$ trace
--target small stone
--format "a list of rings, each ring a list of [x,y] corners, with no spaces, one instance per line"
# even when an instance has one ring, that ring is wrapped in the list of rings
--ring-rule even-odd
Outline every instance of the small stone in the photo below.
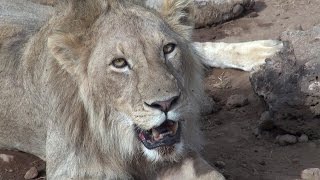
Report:
[[[298,158],[294,158],[293,160],[292,158],[292,163],[296,163],[295,164],[299,163],[299,159]]]
[[[251,13],[247,15],[247,17],[252,18],[258,17],[260,15],[256,12],[251,12]]]
[[[220,169],[224,169],[226,165],[225,162],[221,161],[216,161],[214,164],[216,167]]]
[[[253,133],[256,137],[260,135],[261,135],[261,130],[259,128],[255,128],[253,131]]]
[[[265,130],[268,131],[274,129],[275,125],[274,126],[274,121],[272,119],[269,111],[266,111],[262,113],[260,117],[260,120],[259,127],[261,130]]]
[[[0,159],[5,162],[8,163],[14,159],[14,156],[5,154],[0,154]]]
[[[293,135],[287,134],[285,135],[278,135],[276,138],[276,143],[277,143],[282,146],[284,146],[297,143],[297,137]]]
[[[247,164],[243,163],[241,163],[240,166],[244,168],[247,168]]]
[[[26,173],[24,177],[24,179],[33,179],[37,177],[38,175],[38,169],[37,171],[36,167],[31,167]]]
[[[228,99],[226,105],[229,108],[242,107],[249,104],[248,98],[243,95],[231,95]]]
[[[266,164],[266,162],[264,161],[260,161],[259,164],[263,166],[267,165]]]
[[[320,178],[320,169],[318,168],[308,168],[310,169],[306,169],[302,171],[301,176],[302,180],[319,180]]]
[[[308,140],[309,140],[307,135],[303,134],[298,138],[298,142],[303,143],[308,142]]]
[[[244,10],[243,6],[239,4],[237,4],[233,7],[233,11],[232,11],[235,17],[236,16],[237,16],[241,14]]]
[[[6,172],[11,172],[9,173],[13,172],[13,169],[5,169]],[[0,177],[1,177],[1,176],[0,175]]]
[[[271,116],[269,111],[264,111],[260,116],[260,120],[263,121],[271,120]]]
[[[303,31],[303,29],[301,25],[299,24],[291,24],[293,25],[289,25],[287,29],[287,30],[291,30],[292,32],[292,30],[297,31]]]
[[[275,128],[275,126],[274,121],[270,120],[268,120],[260,122],[259,127],[261,130],[269,131]]]
[[[201,99],[202,104],[201,107],[201,115],[207,115],[211,114],[215,112],[217,112],[221,109],[218,105],[211,97],[205,96],[204,97],[200,97]]]

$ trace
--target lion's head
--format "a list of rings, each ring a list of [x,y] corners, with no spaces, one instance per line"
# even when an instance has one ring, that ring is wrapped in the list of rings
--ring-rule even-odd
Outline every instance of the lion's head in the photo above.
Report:
[[[201,77],[202,71],[201,66],[189,42],[191,34],[192,24],[188,16],[189,0],[165,0],[160,12],[130,2],[106,1],[107,0],[79,1],[70,1],[65,11],[60,11],[58,16],[50,21],[54,28],[48,40],[48,48],[52,55],[53,63],[59,69],[56,73],[60,72],[69,78],[74,90],[68,89],[65,93],[71,92],[73,98],[78,100],[66,102],[71,104],[81,102],[85,112],[78,113],[79,118],[69,118],[71,122],[63,122],[72,140],[79,141],[95,142],[94,148],[89,145],[84,147],[101,153],[119,155],[126,158],[139,154],[144,154],[147,159],[154,161],[176,161],[187,150],[196,149],[199,144],[197,122],[199,111],[197,97],[201,96],[202,90]]]

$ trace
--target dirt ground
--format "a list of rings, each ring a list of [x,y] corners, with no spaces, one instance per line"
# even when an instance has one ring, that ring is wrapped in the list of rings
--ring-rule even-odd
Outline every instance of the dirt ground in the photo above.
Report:
[[[229,180],[291,180],[298,179],[302,170],[307,168],[320,167],[320,142],[319,140],[296,144],[288,146],[280,146],[275,143],[276,132],[264,132],[261,136],[256,136],[254,132],[257,126],[261,113],[266,110],[264,103],[253,92],[249,80],[249,73],[236,70],[216,69],[211,69],[207,71],[205,83],[207,92],[217,103],[218,110],[215,112],[202,118],[202,127],[207,143],[203,150],[203,155],[212,165],[216,165],[219,169]],[[320,24],[320,0],[258,0],[253,9],[242,17],[232,21],[220,25],[195,30],[194,37],[194,41],[212,41],[235,42],[264,39],[277,39],[282,32],[288,29],[308,29],[315,25]],[[13,155],[13,160],[9,163],[0,162],[0,180],[18,180],[23,179],[24,174],[32,167],[36,167],[40,172],[38,179],[44,179],[44,175],[45,163],[31,155],[19,152],[1,150],[0,154],[6,154]],[[227,108],[226,102],[230,96],[237,94],[248,98],[249,104],[242,107],[234,108]]]
[[[239,180],[292,180],[300,178],[301,171],[307,168],[320,167],[320,141],[316,141],[304,143],[300,143],[288,146],[280,146],[275,143],[275,137],[277,133],[271,132],[269,133],[265,132],[262,136],[256,137],[253,132],[257,126],[261,113],[267,110],[263,102],[254,94],[249,81],[249,73],[233,70],[214,69],[208,71],[206,81],[206,90],[218,103],[221,110],[203,118],[203,130],[208,143],[203,150],[203,154],[210,163],[218,165],[228,179]],[[241,18],[213,27],[195,30],[194,41],[208,41],[241,42],[250,40],[271,39],[277,39],[282,32],[289,29],[308,29],[315,25],[320,24],[320,0],[259,0],[256,4],[253,9]],[[249,104],[243,107],[230,109],[225,105],[228,98],[235,94],[243,95],[249,99]]]

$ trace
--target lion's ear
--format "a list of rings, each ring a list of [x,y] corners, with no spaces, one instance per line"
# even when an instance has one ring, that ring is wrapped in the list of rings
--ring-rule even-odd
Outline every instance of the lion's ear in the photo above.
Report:
[[[79,39],[73,35],[69,34],[54,34],[48,37],[48,48],[50,52],[57,61],[61,66],[63,69],[72,74],[77,73],[75,72],[79,69],[80,63],[81,54],[83,54],[83,46]]]
[[[193,1],[191,0],[164,0],[162,6],[161,10],[160,8],[160,13],[174,30],[184,36],[186,38],[190,40],[193,27]]]

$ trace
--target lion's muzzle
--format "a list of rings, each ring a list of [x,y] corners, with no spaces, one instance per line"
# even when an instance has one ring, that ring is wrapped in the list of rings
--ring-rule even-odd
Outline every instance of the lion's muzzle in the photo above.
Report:
[[[181,128],[179,122],[172,121],[170,120],[165,120],[160,126],[152,128],[153,129],[147,130],[143,130],[138,127],[136,127],[136,131],[138,136],[138,138],[143,144],[146,148],[151,149],[152,149],[163,146],[171,146],[179,142],[180,142]]]

